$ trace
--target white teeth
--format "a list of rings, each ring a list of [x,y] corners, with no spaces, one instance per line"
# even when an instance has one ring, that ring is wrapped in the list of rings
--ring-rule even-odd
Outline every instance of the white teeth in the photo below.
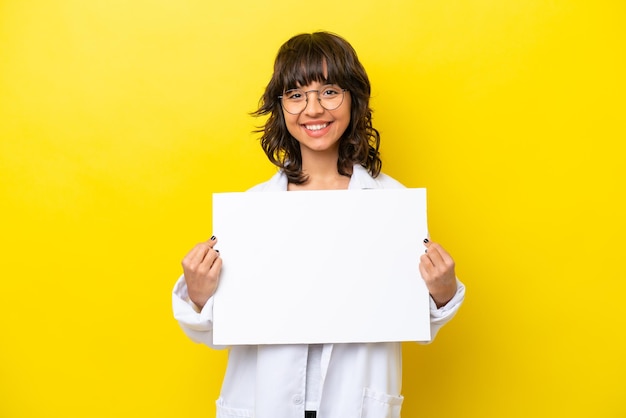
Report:
[[[309,130],[315,131],[320,130],[328,126],[328,123],[323,123],[325,124],[309,125],[305,125],[305,127]]]

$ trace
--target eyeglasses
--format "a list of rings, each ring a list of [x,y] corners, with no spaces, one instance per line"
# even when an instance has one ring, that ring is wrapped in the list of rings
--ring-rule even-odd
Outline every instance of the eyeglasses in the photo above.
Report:
[[[336,110],[343,102],[346,90],[333,85],[329,86],[325,86],[320,90],[313,90],[305,91],[298,89],[293,89],[285,91],[284,94],[278,97],[281,101],[283,109],[287,112],[294,115],[299,114],[304,111],[308,103],[308,93],[316,92],[318,96],[317,98],[321,106],[327,110]]]

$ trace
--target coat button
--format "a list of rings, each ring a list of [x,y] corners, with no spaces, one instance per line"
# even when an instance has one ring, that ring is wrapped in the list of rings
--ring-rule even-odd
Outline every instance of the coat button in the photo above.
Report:
[[[294,395],[292,399],[293,399],[293,403],[297,405],[300,405],[304,403],[304,398],[300,395]]]

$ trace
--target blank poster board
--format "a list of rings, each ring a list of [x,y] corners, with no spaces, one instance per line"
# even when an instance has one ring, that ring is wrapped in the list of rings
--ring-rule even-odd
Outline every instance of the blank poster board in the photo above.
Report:
[[[223,193],[213,194],[213,229],[223,261],[220,283],[213,300],[214,345],[339,343],[404,341],[430,341],[429,294],[419,272],[419,258],[424,252],[423,239],[427,236],[426,189],[385,189],[381,190],[353,190]]]

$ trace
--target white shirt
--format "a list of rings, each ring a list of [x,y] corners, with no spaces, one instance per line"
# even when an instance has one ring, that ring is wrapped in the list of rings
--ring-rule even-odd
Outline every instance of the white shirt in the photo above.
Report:
[[[308,376],[310,385],[316,385],[319,399],[309,399],[313,405],[317,406],[318,418],[399,418],[403,398],[401,394],[402,370],[401,356],[402,351],[400,342],[379,343],[325,344],[313,354],[315,362],[319,362],[319,376]],[[259,346],[233,346],[229,348],[228,364],[217,406],[217,418],[253,417],[258,418],[300,418],[304,417],[309,351],[309,345],[263,345]],[[201,311],[197,313],[189,302],[185,281],[182,275],[173,288],[173,307],[174,315],[185,333],[194,341],[216,348],[212,341],[212,316],[213,298],[209,299]],[[439,329],[456,314],[464,298],[465,286],[457,280],[457,293],[446,305],[438,309],[431,298],[431,335],[433,339]],[[383,174],[373,179],[361,165],[355,165],[348,189],[403,188],[401,184],[392,178]],[[286,191],[288,183],[286,174],[279,172],[268,181],[251,188],[251,192],[276,191]],[[314,386],[308,398],[316,398]]]

